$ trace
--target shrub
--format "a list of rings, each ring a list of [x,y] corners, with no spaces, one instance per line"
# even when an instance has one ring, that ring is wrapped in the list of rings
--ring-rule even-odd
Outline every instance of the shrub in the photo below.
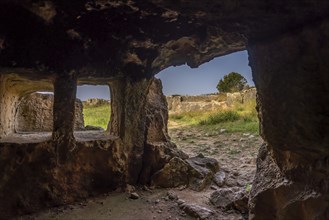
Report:
[[[211,115],[206,119],[199,122],[200,125],[212,125],[221,123],[226,122],[233,122],[239,120],[240,118],[239,114],[235,111],[231,110],[227,110],[227,111],[218,112],[218,113]]]

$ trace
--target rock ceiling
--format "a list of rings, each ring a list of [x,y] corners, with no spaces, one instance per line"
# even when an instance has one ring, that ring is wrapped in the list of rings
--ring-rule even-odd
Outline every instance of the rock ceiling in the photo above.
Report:
[[[195,67],[216,57],[245,49],[248,43],[274,37],[278,34],[296,29],[328,16],[329,2],[321,0],[304,0],[298,1],[298,6],[295,1],[233,0],[139,0],[91,0],[78,1],[56,0],[5,0],[0,2],[0,65],[3,70],[13,70],[17,72],[28,69],[46,74],[53,73],[64,73],[75,69],[82,76],[110,77],[128,75],[139,77],[150,76],[171,65],[180,65],[186,63],[191,67]]]

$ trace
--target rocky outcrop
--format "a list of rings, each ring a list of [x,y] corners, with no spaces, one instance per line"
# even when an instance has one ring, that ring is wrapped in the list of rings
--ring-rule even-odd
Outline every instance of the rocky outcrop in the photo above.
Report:
[[[26,96],[19,102],[16,114],[15,121],[15,132],[49,132],[53,130],[53,105],[54,99],[53,95],[47,94],[33,93]],[[75,121],[74,130],[84,130],[83,108],[82,103],[78,98],[75,103]]]
[[[328,107],[329,98],[327,94],[329,68],[328,63],[324,57],[328,56],[329,40],[329,22],[323,22],[317,25],[313,25],[293,33],[286,34],[263,43],[251,44],[249,48],[251,65],[253,69],[253,76],[257,89],[257,100],[261,126],[261,134],[267,144],[261,147],[257,161],[257,170],[251,191],[250,212],[251,219],[328,219],[329,215],[329,171],[328,160],[329,156],[328,143],[329,126]]]

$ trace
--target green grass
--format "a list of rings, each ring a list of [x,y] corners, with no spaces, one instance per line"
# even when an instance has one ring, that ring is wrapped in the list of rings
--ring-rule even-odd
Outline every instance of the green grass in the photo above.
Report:
[[[221,111],[214,114],[208,115],[210,116],[205,119],[206,120],[202,120],[198,123],[201,125],[213,125],[225,122],[233,122],[239,120],[240,118],[239,114],[235,111],[231,110],[224,110],[226,111]]]
[[[255,133],[255,134],[259,132],[259,125],[256,108],[256,100],[242,104],[238,102],[228,109],[214,112],[191,112],[179,114],[174,114],[169,116],[169,119],[183,125],[197,126],[201,126],[203,129],[211,131],[219,131],[220,129],[224,129],[228,132],[246,132]]]
[[[101,127],[104,129],[107,129],[107,126],[110,119],[110,105],[108,104],[104,105],[98,106],[84,106],[83,110],[85,126],[89,125]]]

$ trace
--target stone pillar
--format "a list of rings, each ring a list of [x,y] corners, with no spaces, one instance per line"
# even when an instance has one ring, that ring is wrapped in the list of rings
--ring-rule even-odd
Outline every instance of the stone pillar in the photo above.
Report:
[[[146,78],[142,79],[123,78],[110,82],[111,92],[111,117],[109,129],[111,134],[120,137],[123,142],[124,152],[126,153],[127,165],[127,182],[133,184],[137,182],[139,174],[142,168],[144,148],[145,145],[146,115],[145,107],[146,103],[146,99],[151,80]]]
[[[107,129],[110,133],[111,135],[119,137],[123,137],[124,135],[124,117],[125,109],[124,111],[125,103],[124,104],[125,96],[125,89],[126,85],[125,80],[121,79],[111,81],[110,85],[111,105],[111,114],[109,124]]]
[[[18,105],[20,96],[18,92],[13,84],[11,80],[11,77],[7,75],[1,75],[0,73],[0,139],[5,136],[7,135],[15,132],[15,117],[17,105]]]
[[[166,98],[163,94],[162,89],[162,85],[161,80],[154,78],[153,79],[149,89],[147,96],[146,111],[146,120],[147,118],[146,124],[147,128],[146,133],[147,143],[158,142],[166,142],[170,140],[167,127],[168,121],[168,108]]]
[[[329,22],[324,22],[318,26],[307,27],[302,30],[280,36],[272,40],[256,43],[250,42],[248,47],[250,63],[253,71],[253,76],[257,90],[257,101],[261,127],[261,134],[266,143],[260,150],[257,161],[257,171],[251,192],[250,205],[250,219],[329,219],[329,64],[328,60],[329,54]]]
[[[76,144],[74,136],[75,112],[75,106],[77,83],[77,78],[76,73],[72,71],[70,73],[57,76],[54,85],[54,93],[53,126],[53,140],[56,146],[57,160],[58,164],[62,164],[66,162],[69,157],[70,152],[74,149]]]

